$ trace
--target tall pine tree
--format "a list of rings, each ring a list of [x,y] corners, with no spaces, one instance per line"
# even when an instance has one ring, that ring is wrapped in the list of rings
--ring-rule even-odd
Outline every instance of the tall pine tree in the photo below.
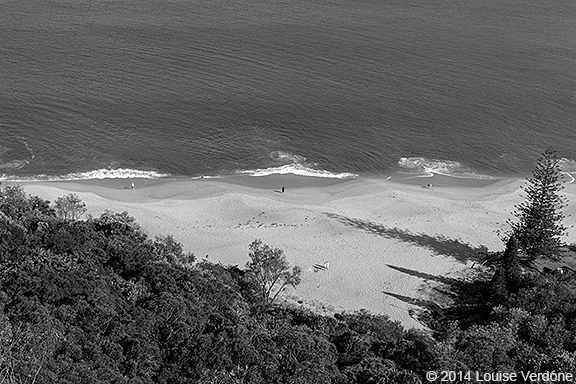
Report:
[[[492,279],[489,292],[493,303],[493,305],[498,305],[506,302],[510,294],[517,292],[519,287],[522,273],[519,261],[519,249],[518,242],[515,236],[513,234],[508,241],[506,248],[502,256],[501,263],[497,269]]]
[[[516,237],[520,248],[526,256],[525,264],[531,264],[538,258],[559,259],[558,250],[561,244],[560,237],[565,234],[567,228],[561,224],[565,216],[560,212],[566,205],[566,199],[559,194],[564,187],[558,160],[555,149],[549,148],[540,157],[535,168],[532,173],[532,177],[527,179],[527,186],[523,188],[526,194],[526,201],[515,206],[516,210],[514,214],[518,221],[509,223],[512,228],[512,235]]]

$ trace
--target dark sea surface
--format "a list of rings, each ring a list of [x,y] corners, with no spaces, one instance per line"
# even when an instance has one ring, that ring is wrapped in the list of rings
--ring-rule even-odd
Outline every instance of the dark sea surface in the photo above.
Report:
[[[0,179],[123,177],[196,177],[201,175],[262,174],[290,172],[330,177],[446,174],[461,177],[511,176],[528,174],[539,154],[548,146],[557,147],[564,170],[576,172],[576,1],[572,0],[290,0],[0,0]]]

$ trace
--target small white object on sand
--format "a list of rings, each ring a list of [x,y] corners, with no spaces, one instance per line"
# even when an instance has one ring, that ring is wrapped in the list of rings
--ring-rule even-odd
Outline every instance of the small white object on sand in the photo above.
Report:
[[[324,270],[328,270],[330,266],[330,264],[329,262],[325,262],[325,263],[321,265],[319,264],[314,264],[313,267],[315,272],[317,272],[321,270],[324,271]]]

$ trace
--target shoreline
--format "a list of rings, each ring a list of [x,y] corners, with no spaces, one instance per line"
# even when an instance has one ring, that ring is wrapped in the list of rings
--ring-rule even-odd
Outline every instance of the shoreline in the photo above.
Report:
[[[324,177],[290,174],[273,174],[263,176],[241,175],[234,175],[218,177],[209,176],[203,177],[175,178],[147,178],[131,177],[97,178],[62,180],[24,180],[0,180],[0,183],[16,185],[46,184],[82,184],[121,189],[129,189],[133,181],[137,188],[169,183],[207,182],[226,183],[261,189],[267,189],[284,184],[294,188],[321,187],[361,180],[383,181],[400,184],[425,186],[429,183],[439,187],[454,186],[472,188],[479,188],[510,181],[525,180],[522,176],[515,176],[484,178],[468,178],[442,175],[405,177],[372,175],[347,178]]]
[[[255,176],[185,180],[139,179],[102,179],[75,181],[39,181],[19,183],[29,193],[51,201],[64,194],[75,193],[87,204],[88,213],[99,217],[106,208],[116,212],[127,211],[142,227],[150,238],[160,235],[171,235],[183,245],[184,250],[194,253],[197,261],[205,260],[243,267],[248,260],[248,245],[257,238],[274,247],[282,249],[291,265],[297,264],[303,268],[302,282],[295,290],[291,289],[283,296],[286,301],[328,314],[340,311],[366,309],[372,312],[385,314],[407,327],[424,327],[411,315],[421,309],[417,301],[431,298],[440,277],[458,277],[469,272],[478,251],[503,249],[503,245],[495,231],[504,229],[515,204],[522,201],[519,188],[526,181],[519,179],[479,180],[459,179],[442,176],[403,180],[376,178],[330,179],[290,175]],[[576,213],[576,186],[568,183],[564,192],[573,203],[564,210],[564,214]],[[312,265],[330,262],[330,270],[315,272]],[[129,189],[133,181],[136,189]]]
[[[232,192],[236,189],[245,193],[263,193],[268,192],[283,196],[291,196],[282,192],[283,186],[286,193],[310,189],[320,191],[327,190],[329,196],[322,197],[329,200],[348,189],[360,185],[375,185],[396,186],[400,188],[419,188],[423,190],[441,190],[446,191],[452,188],[459,188],[482,191],[496,188],[513,189],[525,181],[519,178],[485,179],[469,179],[438,175],[430,177],[399,178],[391,177],[362,177],[341,179],[285,174],[276,174],[264,176],[252,176],[242,175],[230,177],[214,178],[169,179],[165,178],[150,179],[144,178],[109,178],[97,179],[5,182],[5,185],[44,186],[62,190],[64,195],[68,192],[85,194],[91,193],[102,198],[120,202],[148,202],[165,199],[200,199]],[[360,194],[364,193],[360,187]],[[132,190],[132,184],[136,187]]]

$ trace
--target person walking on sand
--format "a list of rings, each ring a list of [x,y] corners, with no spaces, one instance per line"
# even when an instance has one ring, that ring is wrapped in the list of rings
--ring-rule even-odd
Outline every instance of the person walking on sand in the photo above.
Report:
[[[131,184],[131,189],[135,189],[135,186],[133,182]]]
[[[282,193],[286,192],[285,191],[285,187],[282,187]]]

